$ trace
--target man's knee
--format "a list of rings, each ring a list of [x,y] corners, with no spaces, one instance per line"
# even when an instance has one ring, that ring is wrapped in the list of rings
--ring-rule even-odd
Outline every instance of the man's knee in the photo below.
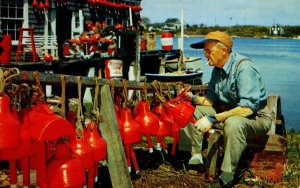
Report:
[[[225,121],[224,130],[224,134],[228,135],[229,134],[234,134],[243,132],[243,126],[240,125],[243,123],[243,117],[236,116],[232,116],[230,117]]]

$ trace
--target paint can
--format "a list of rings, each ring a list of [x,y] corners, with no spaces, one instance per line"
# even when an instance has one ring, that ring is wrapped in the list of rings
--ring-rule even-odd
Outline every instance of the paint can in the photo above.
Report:
[[[123,61],[118,59],[107,59],[105,62],[105,78],[123,78]]]

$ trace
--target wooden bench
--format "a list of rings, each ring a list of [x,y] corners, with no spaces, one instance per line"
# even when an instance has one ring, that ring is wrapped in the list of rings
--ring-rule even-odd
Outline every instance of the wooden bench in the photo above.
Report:
[[[272,124],[271,128],[269,132],[266,136],[253,139],[248,141],[247,147],[244,153],[241,158],[240,164],[245,162],[248,167],[255,175],[259,177],[275,183],[281,181],[284,169],[285,158],[285,154],[287,143],[283,114],[282,116],[281,111],[281,107],[280,96],[271,95],[268,96],[267,105],[271,113],[272,119]],[[222,156],[223,134],[223,130],[214,130],[208,134],[207,140],[208,144],[207,148],[204,153],[206,160],[206,168],[207,168],[209,177],[214,178],[218,175],[219,169],[217,161],[219,156]],[[243,160],[243,156],[252,157]]]
[[[41,61],[42,60],[43,62],[43,58],[44,54],[51,53],[51,56],[52,54],[54,60],[58,60],[58,52],[57,37],[56,35],[52,36],[36,35],[34,37],[34,41],[37,54]],[[25,53],[31,51],[31,41],[29,40],[24,40],[24,45],[23,43],[24,49],[24,56],[25,54]]]

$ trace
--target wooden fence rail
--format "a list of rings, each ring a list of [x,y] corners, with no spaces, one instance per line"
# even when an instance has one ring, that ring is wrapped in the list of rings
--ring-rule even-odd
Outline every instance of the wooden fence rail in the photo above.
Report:
[[[42,84],[57,85],[61,85],[61,75],[52,73],[39,72],[39,79]],[[13,78],[13,82],[34,82],[35,80],[33,76],[33,71],[22,71],[19,75]],[[81,78],[82,80],[82,86],[85,87],[94,87],[96,83],[95,78],[82,76]],[[126,81],[127,88],[129,89],[138,90],[142,89],[143,84],[142,82],[134,81]],[[71,75],[65,75],[65,78],[67,86],[77,86],[77,76]],[[202,92],[208,87],[205,85],[195,85],[197,86],[192,86],[192,90],[200,92]],[[98,78],[100,86],[106,85],[110,85],[110,80],[108,79],[102,78]],[[122,88],[123,87],[123,83],[121,79],[114,79],[114,86],[118,88]],[[151,83],[146,83],[148,89],[151,89]],[[166,89],[166,85],[163,85],[163,89]]]

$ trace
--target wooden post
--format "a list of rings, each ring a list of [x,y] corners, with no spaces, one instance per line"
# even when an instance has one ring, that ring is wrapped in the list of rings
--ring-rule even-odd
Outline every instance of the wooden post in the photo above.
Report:
[[[127,166],[126,159],[120,135],[118,129],[118,125],[115,114],[114,109],[114,105],[112,99],[109,85],[104,85],[101,89],[101,106],[100,111],[104,118],[104,123],[100,124],[100,129],[102,136],[107,142],[107,157],[108,167],[113,187],[124,187],[128,188],[133,187]]]

